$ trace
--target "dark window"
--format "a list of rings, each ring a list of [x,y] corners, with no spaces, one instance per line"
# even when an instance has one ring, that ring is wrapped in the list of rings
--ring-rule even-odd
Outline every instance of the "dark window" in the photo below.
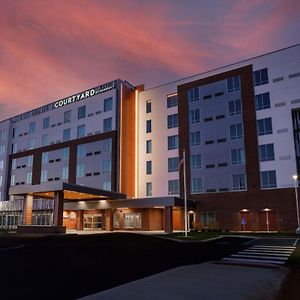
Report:
[[[227,89],[228,93],[229,93],[240,90],[240,76],[237,76],[229,78],[227,80]]]
[[[173,135],[175,136],[169,136],[168,139],[168,150],[178,149],[178,135]]]
[[[152,174],[152,161],[146,161],[146,174],[148,175]]]
[[[49,128],[50,124],[50,117],[47,117],[43,119],[43,129],[45,129]]]
[[[231,115],[240,114],[241,112],[241,99],[235,99],[237,100],[230,101],[229,100],[228,105],[229,115]]]
[[[236,124],[230,125],[230,136],[231,140],[242,139],[243,137],[243,128],[242,123],[240,123]]]
[[[232,165],[234,165],[243,164],[245,161],[244,149],[243,148],[240,148],[236,149],[232,149],[231,152],[231,159]]]
[[[104,99],[104,112],[112,110],[113,102],[113,98],[112,97]]]
[[[29,134],[32,133],[36,132],[35,131],[36,123],[35,122],[31,122],[29,125]]]
[[[204,101],[205,100],[213,98],[212,97],[212,95],[207,95],[203,96]]]
[[[213,117],[209,117],[204,119],[205,122],[212,121],[213,119]]]
[[[86,116],[86,107],[85,105],[78,108],[78,119],[85,118]]]
[[[147,101],[146,102],[146,113],[151,113],[152,109],[151,101],[149,100]]]
[[[270,108],[270,96],[268,91],[267,93],[266,93],[255,95],[255,104],[256,110],[259,110],[266,109]]]
[[[146,153],[152,153],[152,140],[147,140],[146,143]]]
[[[189,119],[190,123],[196,123],[200,122],[200,109],[193,109],[195,110],[190,110],[189,113]]]
[[[268,82],[268,70],[267,68],[263,68],[265,69],[258,70],[253,73],[254,81],[254,86],[258,86],[260,85],[267,84]]]
[[[71,129],[69,128],[65,129],[63,131],[63,141],[67,141],[71,139]]]
[[[276,176],[276,171],[274,170],[270,171],[266,171],[260,172],[261,186],[263,188],[275,188],[277,187]]]
[[[260,161],[270,161],[275,159],[274,150],[274,145],[272,144],[264,144],[259,146],[259,155]]]
[[[245,174],[234,174],[233,176],[232,174],[233,184],[233,190],[246,190],[246,178]]]
[[[270,118],[267,118],[263,119],[257,120],[257,125],[258,135],[263,135],[272,134],[272,119]]]
[[[71,110],[67,110],[69,111],[65,111],[64,114],[64,123],[72,122],[71,121]]]
[[[190,146],[193,146],[200,145],[201,142],[201,138],[200,131],[195,131],[197,132],[191,132],[190,135]]]
[[[188,101],[191,102],[198,101],[199,99],[199,87],[195,87],[190,89],[187,91],[188,98]]]
[[[190,168],[193,169],[201,168],[202,166],[201,158],[201,154],[194,154],[190,155]]]
[[[178,171],[179,159],[178,157],[171,157],[173,158],[168,158],[168,172],[173,172]]]
[[[152,131],[152,125],[151,120],[147,120],[146,123],[146,133],[151,133]]]
[[[110,117],[103,120],[103,130],[104,132],[112,130],[112,117]]]
[[[77,138],[80,138],[85,136],[85,125],[81,125],[77,126]]]
[[[178,126],[178,114],[174,114],[172,115],[168,115],[168,118],[167,123],[168,129],[171,128],[179,127]]]
[[[167,108],[178,106],[178,96],[176,95],[171,95],[173,96],[168,96],[167,99]]]

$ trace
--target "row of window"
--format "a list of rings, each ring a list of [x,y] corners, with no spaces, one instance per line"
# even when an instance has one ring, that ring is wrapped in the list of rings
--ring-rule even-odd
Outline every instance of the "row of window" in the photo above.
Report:
[[[168,95],[167,98],[167,108],[175,107],[178,106],[178,96],[176,95]],[[151,100],[147,100],[146,103],[146,112],[147,114],[152,112],[152,102]]]

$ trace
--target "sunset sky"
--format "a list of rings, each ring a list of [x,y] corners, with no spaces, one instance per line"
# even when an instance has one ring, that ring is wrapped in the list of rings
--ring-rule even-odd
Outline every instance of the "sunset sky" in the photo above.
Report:
[[[134,85],[144,83],[147,88],[217,67],[300,43],[300,0],[294,0],[84,0],[0,0],[0,120],[114,79],[120,78],[128,81]]]

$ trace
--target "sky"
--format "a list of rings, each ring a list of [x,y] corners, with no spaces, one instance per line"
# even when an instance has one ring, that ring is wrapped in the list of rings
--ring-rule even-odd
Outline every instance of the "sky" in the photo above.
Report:
[[[69,0],[0,0],[0,120],[13,116],[78,92],[118,78],[129,81],[133,85],[144,84],[148,88],[286,47],[300,43],[300,0],[294,0]]]

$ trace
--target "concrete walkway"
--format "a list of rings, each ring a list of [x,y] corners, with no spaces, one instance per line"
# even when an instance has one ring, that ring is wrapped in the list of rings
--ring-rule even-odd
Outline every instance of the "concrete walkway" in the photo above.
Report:
[[[115,300],[120,299],[124,300],[141,299],[170,300],[207,299],[211,300],[218,299],[242,300],[257,299],[274,299],[279,290],[284,279],[288,273],[288,269],[284,267],[276,268],[278,269],[270,268],[246,267],[240,266],[216,264],[209,262],[188,266],[180,267],[154,275],[107,290],[96,294],[81,298],[85,300],[96,300],[104,299]]]

